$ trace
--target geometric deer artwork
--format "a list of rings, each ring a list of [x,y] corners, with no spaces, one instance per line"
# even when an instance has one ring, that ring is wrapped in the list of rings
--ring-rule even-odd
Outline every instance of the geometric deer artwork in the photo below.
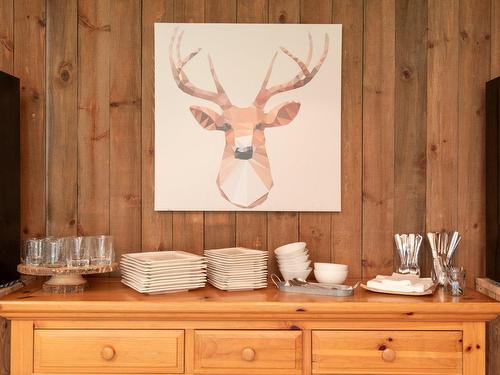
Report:
[[[303,207],[307,210],[335,211],[340,209],[340,63],[341,39],[339,29],[316,30],[320,25],[300,25],[301,45],[298,51],[308,51],[302,56],[284,41],[271,46],[272,40],[263,43],[275,50],[268,60],[266,69],[257,81],[257,89],[246,103],[239,96],[235,101],[225,85],[235,88],[235,78],[243,86],[248,86],[247,79],[253,79],[251,86],[255,87],[255,76],[246,78],[243,69],[231,78],[229,71],[235,72],[245,48],[235,51],[234,65],[228,64],[228,52],[217,54],[213,41],[209,42],[210,30],[218,26],[211,24],[202,37],[196,38],[200,33],[193,32],[192,25],[169,25],[165,31],[159,27],[168,24],[157,24],[155,40],[156,65],[156,122],[155,173],[156,179],[155,208],[161,210],[287,210]],[[296,162],[301,149],[285,147],[282,152],[290,154],[290,165],[286,168],[279,162],[274,167],[274,159],[280,160],[276,152],[268,152],[268,147],[277,149],[278,141],[268,146],[267,135],[291,137],[285,130],[290,127],[303,127],[301,133],[326,131],[319,137],[307,137],[313,140],[330,136],[314,147],[337,147],[329,151],[309,152],[311,145],[304,146],[303,159]],[[308,168],[318,168],[314,181],[322,181],[326,186],[316,185],[302,190],[310,193],[302,197],[303,204],[287,203],[286,196],[274,199],[281,192],[294,187],[289,186],[273,189],[291,180],[283,177],[285,168],[294,175],[294,164],[303,168],[308,160],[311,164]],[[317,100],[302,100],[298,93],[314,86],[316,82],[329,76],[321,75],[331,59],[339,75],[330,81],[331,90],[338,89],[338,93],[316,92]],[[193,144],[185,128],[190,128],[193,134],[193,124],[203,131],[209,143],[208,133],[223,135],[223,145],[218,151],[212,146],[210,150],[198,143]],[[324,97],[332,99],[329,105],[339,113],[323,117],[323,124],[297,120],[302,112],[310,113],[314,111],[329,112]],[[169,120],[167,107],[182,113],[182,123],[175,123],[176,119]],[[257,51],[250,41],[246,60],[260,61],[265,56],[255,56],[250,52]],[[162,88],[159,73],[168,83],[168,97]],[[180,149],[184,141],[184,152],[174,153],[162,149],[170,147]],[[236,46],[220,37],[220,43],[225,42],[228,50]],[[262,25],[231,25],[232,29],[241,26],[255,28]],[[320,41],[317,56],[313,34]],[[200,55],[206,51],[205,64],[200,63]],[[191,48],[184,48],[185,39],[190,39]],[[214,173],[207,179],[206,166]],[[189,191],[195,203],[189,204]],[[184,99],[173,103],[172,97]],[[192,116],[187,124],[186,112]],[[169,181],[168,172],[172,173],[174,178]],[[191,160],[198,156],[198,165]],[[170,155],[169,160],[161,157],[165,154]],[[289,143],[295,146],[300,139]],[[335,175],[320,177],[322,173]],[[219,63],[227,67],[222,71]],[[200,192],[206,201],[199,199]],[[207,86],[207,76],[212,80]],[[326,155],[330,158],[317,159]],[[162,132],[168,127],[170,132]],[[214,159],[219,156],[215,166]],[[296,182],[305,184],[309,181]],[[310,117],[316,121],[318,117]]]

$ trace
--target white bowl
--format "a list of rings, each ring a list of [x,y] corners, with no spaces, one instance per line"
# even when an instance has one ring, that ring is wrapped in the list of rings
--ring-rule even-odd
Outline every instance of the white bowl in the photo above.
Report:
[[[343,271],[326,271],[315,269],[314,271],[314,275],[317,281],[321,283],[338,284],[343,284],[347,278],[348,272],[347,270]]]
[[[319,263],[315,262],[314,265],[314,269],[324,271],[346,271],[348,270],[348,266],[344,264],[326,263]]]
[[[304,256],[308,256],[309,254],[307,247],[306,249],[288,253],[283,255],[276,255],[276,258],[280,260],[291,259],[298,257]]]
[[[299,256],[291,258],[277,258],[278,263],[283,264],[287,263],[294,264],[307,262],[309,260],[309,256],[307,255],[303,255]]]
[[[280,268],[284,269],[297,270],[304,270],[310,267],[311,262],[309,259],[309,261],[297,263],[292,263],[286,262],[282,263],[278,263]]]
[[[280,268],[280,271],[285,281],[294,279],[295,278],[299,278],[305,280],[307,279],[312,270],[312,268],[307,268],[306,270],[298,271],[293,271],[285,269],[281,270]]]
[[[275,254],[282,256],[280,255],[292,254],[298,251],[303,251],[306,247],[306,243],[304,242],[294,242],[296,243],[292,243],[281,246],[274,250]]]

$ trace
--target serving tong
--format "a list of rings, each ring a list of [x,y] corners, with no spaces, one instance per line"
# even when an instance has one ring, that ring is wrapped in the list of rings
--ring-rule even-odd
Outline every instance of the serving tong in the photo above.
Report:
[[[450,234],[446,232],[430,232],[426,234],[430,245],[433,258],[433,266],[434,272],[433,277],[442,285],[446,285],[447,270],[453,267],[453,256],[461,240],[461,236],[458,231],[454,231]]]

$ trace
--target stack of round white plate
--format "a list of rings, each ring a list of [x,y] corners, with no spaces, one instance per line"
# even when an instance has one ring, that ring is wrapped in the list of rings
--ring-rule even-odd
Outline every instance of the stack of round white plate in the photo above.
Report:
[[[181,251],[162,251],[158,252],[149,252],[124,254],[121,259],[120,266],[122,277],[122,283],[132,288],[141,293],[154,294],[184,291],[197,288],[204,287],[206,283],[207,267],[207,263],[205,257]]]
[[[205,250],[205,255],[208,261],[208,282],[217,288],[223,290],[246,290],[264,288],[267,286],[267,264],[268,252],[238,247],[236,248],[230,248],[210,250]]]

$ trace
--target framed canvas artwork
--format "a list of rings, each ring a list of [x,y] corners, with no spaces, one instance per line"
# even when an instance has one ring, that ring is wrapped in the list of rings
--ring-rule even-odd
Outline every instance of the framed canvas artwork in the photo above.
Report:
[[[341,193],[341,25],[279,24],[191,24],[157,23],[155,27],[155,209],[179,211],[340,211]]]

